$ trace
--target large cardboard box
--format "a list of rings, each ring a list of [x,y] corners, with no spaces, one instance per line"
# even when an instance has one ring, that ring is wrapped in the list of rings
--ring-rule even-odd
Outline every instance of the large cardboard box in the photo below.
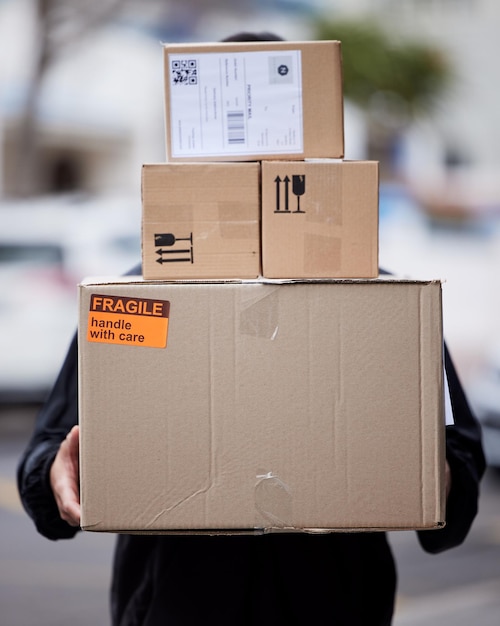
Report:
[[[185,44],[164,44],[167,161],[217,161],[254,160],[279,158],[300,159],[311,157],[344,157],[342,67],[340,41],[291,42],[268,42]]]
[[[261,273],[260,256],[260,168],[258,163],[188,163],[182,164],[145,164],[142,169],[142,258],[143,276],[147,279],[197,278],[256,278]]]
[[[262,161],[262,275],[271,278],[373,278],[378,276],[378,216],[379,180],[378,161],[352,161],[319,160],[315,161]]]
[[[80,286],[79,361],[82,529],[91,531],[144,532],[238,532],[367,530],[439,528],[444,524],[444,440],[441,293],[440,283],[396,280],[302,282],[190,283],[143,282],[129,278],[112,281],[90,281]]]

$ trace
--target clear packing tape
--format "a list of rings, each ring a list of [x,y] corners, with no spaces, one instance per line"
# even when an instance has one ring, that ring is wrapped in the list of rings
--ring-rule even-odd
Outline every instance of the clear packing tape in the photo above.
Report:
[[[261,529],[265,532],[274,529],[292,529],[292,496],[291,489],[277,476],[271,472],[259,471],[256,476],[255,495],[256,518],[255,529]]]

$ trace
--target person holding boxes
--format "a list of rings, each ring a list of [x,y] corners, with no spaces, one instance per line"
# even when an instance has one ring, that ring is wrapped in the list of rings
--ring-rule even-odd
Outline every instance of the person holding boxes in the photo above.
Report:
[[[396,568],[386,532],[330,532],[326,533],[288,532],[275,532],[239,534],[117,534],[111,591],[111,623],[115,626],[198,626],[203,623],[224,626],[290,626],[294,625],[389,626],[393,618],[397,581]],[[51,394],[39,413],[34,431],[18,465],[18,488],[24,507],[42,535],[52,540],[69,539],[79,533],[81,518],[79,471],[78,342],[75,336]],[[446,345],[444,351],[446,423],[445,439],[446,457],[446,524],[438,530],[417,530],[422,549],[436,554],[460,545],[466,538],[477,512],[480,482],[485,468],[480,429],[469,405]],[[269,34],[240,33],[225,41],[280,41],[279,37]],[[301,179],[299,193],[308,192]],[[130,275],[141,275],[140,265]]]

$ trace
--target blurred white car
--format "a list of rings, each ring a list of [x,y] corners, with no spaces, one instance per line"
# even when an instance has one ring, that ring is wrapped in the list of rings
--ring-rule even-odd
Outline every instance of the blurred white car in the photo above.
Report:
[[[0,402],[38,402],[44,398],[54,381],[77,324],[77,283],[86,276],[123,274],[140,261],[140,208],[132,199],[112,198],[87,199],[77,196],[38,199],[34,201],[0,203]]]
[[[491,468],[500,473],[500,345],[495,344],[490,349],[483,367],[468,387],[467,392],[472,408],[481,424],[483,435],[483,445],[487,463]]]

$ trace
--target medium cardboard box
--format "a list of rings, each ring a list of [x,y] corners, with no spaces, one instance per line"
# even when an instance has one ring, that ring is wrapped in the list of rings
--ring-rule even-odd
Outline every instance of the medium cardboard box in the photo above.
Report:
[[[90,281],[80,286],[79,364],[82,528],[87,531],[212,533],[408,529],[438,528],[444,524],[444,431],[441,299],[441,283],[400,280],[279,282],[166,283],[121,278],[114,281]]]
[[[260,168],[258,163],[188,163],[182,164],[145,164],[142,169],[142,253],[143,275],[145,279],[212,278],[257,278],[261,272],[260,257]]]
[[[167,161],[229,161],[283,158],[294,159],[330,157],[341,158],[344,153],[343,102],[341,44],[337,41],[289,42],[271,42],[183,44],[165,44],[164,51]]]
[[[262,171],[262,275],[271,278],[375,278],[378,274],[378,214],[379,184],[378,161],[350,161],[319,160],[315,161],[263,161],[261,165]]]

